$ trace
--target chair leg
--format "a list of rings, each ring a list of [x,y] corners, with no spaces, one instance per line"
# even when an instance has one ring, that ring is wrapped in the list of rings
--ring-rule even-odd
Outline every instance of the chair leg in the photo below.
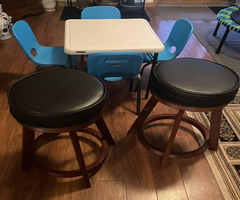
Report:
[[[141,106],[141,76],[142,75],[138,74],[138,77],[137,82],[138,80],[137,85],[137,101],[136,104],[137,102],[136,106],[137,104],[136,109],[136,114],[139,115],[140,114]]]
[[[213,36],[216,36],[220,26],[220,25],[219,21],[218,24],[217,24],[213,34]]]
[[[81,62],[85,61],[84,60],[84,55],[81,55]]]
[[[143,76],[143,72],[146,67],[152,63],[146,63],[141,69],[141,73],[140,71],[141,76]]]
[[[32,130],[28,129],[24,127],[23,126],[22,133],[22,170],[24,171],[32,168],[34,156],[34,140],[35,132]]]
[[[212,111],[211,116],[210,133],[210,140],[209,149],[215,151],[217,151],[218,146],[218,142],[220,131],[219,133],[220,129],[221,120],[222,112],[222,108],[220,108],[220,109]]]
[[[152,65],[148,81],[145,95],[145,99],[148,99],[149,93],[150,82],[153,71],[157,63],[158,53],[154,53],[153,62],[152,60]]]
[[[229,28],[226,28],[226,30],[223,37],[222,38],[222,39],[215,53],[218,54],[219,54],[224,43],[227,37],[230,30]]]
[[[130,79],[129,91],[133,91],[134,79]]]
[[[114,145],[115,143],[107,126],[103,118],[101,116],[100,119],[98,119],[95,123],[100,132],[103,137],[103,138],[107,140],[109,146]]]
[[[170,153],[172,148],[173,144],[174,141],[180,124],[184,113],[186,111],[182,110],[179,110],[179,111],[174,122],[173,128],[171,134],[169,138],[165,152],[163,156],[160,168],[163,169],[166,167],[166,164]]]
[[[142,126],[144,122],[150,113],[156,105],[158,102],[158,100],[157,100],[152,96],[143,109],[140,114],[132,125],[127,134],[135,133],[140,129],[141,129]]]
[[[71,69],[73,69],[73,65],[72,56],[70,55],[68,55],[68,61],[70,70]]]
[[[91,186],[87,170],[83,156],[80,144],[78,140],[78,137],[76,132],[74,131],[70,132],[69,133],[73,146],[76,156],[78,163],[79,166],[83,174],[84,182],[87,188],[91,187]]]

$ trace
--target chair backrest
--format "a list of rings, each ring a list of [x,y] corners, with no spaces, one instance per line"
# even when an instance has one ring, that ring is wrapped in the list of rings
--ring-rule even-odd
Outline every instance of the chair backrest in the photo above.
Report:
[[[165,48],[164,52],[162,52],[158,55],[162,54],[160,55],[166,58],[163,60],[167,60],[172,59],[178,56],[181,52],[185,46],[193,32],[193,27],[192,23],[185,19],[180,19],[176,21],[173,27],[167,40],[164,44]]]
[[[15,23],[12,29],[13,33],[14,36],[20,45],[23,51],[24,51],[28,58],[34,62],[38,54],[38,51],[41,47],[39,43],[38,43],[34,34],[28,23],[22,20],[20,20]]]
[[[91,7],[88,7],[84,9],[83,10],[81,13],[81,19],[121,19],[121,14],[118,8],[111,6],[95,6]]]
[[[140,71],[141,66],[143,61],[143,54],[139,52],[103,52],[101,53],[93,53],[89,55],[87,62],[88,73],[89,73],[107,81],[119,81],[121,80],[134,78]]]

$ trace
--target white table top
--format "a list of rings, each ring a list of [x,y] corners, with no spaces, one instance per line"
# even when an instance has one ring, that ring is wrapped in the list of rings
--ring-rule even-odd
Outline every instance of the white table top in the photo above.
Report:
[[[65,30],[64,49],[65,53],[72,55],[78,55],[89,54],[94,52],[113,51],[139,51],[143,53],[156,53],[160,52],[164,50],[164,46],[147,21],[143,19],[122,19],[88,20],[72,19],[65,22]]]

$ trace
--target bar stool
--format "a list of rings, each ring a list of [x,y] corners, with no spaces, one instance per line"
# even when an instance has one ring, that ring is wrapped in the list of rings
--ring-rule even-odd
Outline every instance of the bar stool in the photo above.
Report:
[[[89,177],[93,174],[100,168],[107,156],[108,145],[113,145],[114,141],[101,115],[106,103],[106,95],[107,93],[105,84],[99,79],[87,73],[75,70],[67,69],[56,69],[49,71],[44,71],[31,74],[22,78],[17,81],[9,88],[8,93],[9,108],[12,115],[23,127],[22,136],[22,169],[27,170],[34,167],[45,173],[59,177],[68,177],[83,176],[84,183],[86,187],[91,187]],[[56,138],[59,134],[64,132],[69,132],[70,137],[75,152],[79,167],[77,170],[65,171],[56,170],[42,164],[37,159],[36,152],[39,147]],[[101,155],[90,165],[86,166],[78,138],[77,131],[91,135],[99,141],[102,145]],[[95,123],[100,132],[88,127],[88,126]],[[43,133],[35,139],[35,131]]]
[[[152,96],[142,111],[129,130],[127,134],[138,132],[138,139],[147,149],[156,154],[162,156],[161,168],[165,168],[168,158],[186,158],[195,156],[201,153],[208,148],[212,150],[216,151],[218,146],[218,141],[222,110],[227,104],[233,100],[239,88],[239,78],[235,72],[222,65],[208,61],[199,59],[187,58],[183,58],[179,59],[176,59],[162,63],[156,66],[150,78],[150,89]],[[196,127],[201,133],[204,139],[204,143],[197,149],[186,152],[171,152],[172,147],[181,121],[188,123]],[[174,120],[172,131],[165,150],[150,143],[143,134],[143,131],[148,124],[158,120],[162,120],[165,119],[170,119]],[[211,121],[210,130],[194,119],[186,116],[183,116],[185,111],[196,112],[211,111]],[[166,114],[156,115],[149,117],[148,116],[154,108],[158,102],[160,102],[168,106],[179,110],[177,114]]]

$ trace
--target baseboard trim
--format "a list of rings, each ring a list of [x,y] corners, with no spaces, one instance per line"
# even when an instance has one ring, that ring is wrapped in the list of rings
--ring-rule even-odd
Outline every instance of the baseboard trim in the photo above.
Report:
[[[67,2],[65,1],[57,1],[57,7],[62,7],[67,6]],[[156,5],[152,2],[146,2],[145,5],[145,7],[156,7]],[[74,4],[76,2],[73,2],[73,6]]]
[[[229,4],[227,3],[223,3],[219,4],[157,4],[158,7],[226,7],[231,6],[229,2]]]

